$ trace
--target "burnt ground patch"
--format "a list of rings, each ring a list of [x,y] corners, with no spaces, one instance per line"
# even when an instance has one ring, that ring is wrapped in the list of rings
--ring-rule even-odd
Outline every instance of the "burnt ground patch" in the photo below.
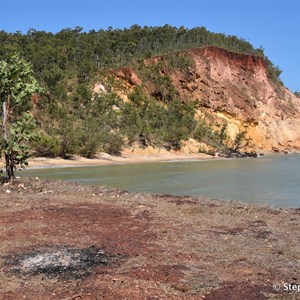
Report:
[[[116,257],[108,254],[102,249],[95,246],[91,246],[86,248],[78,248],[67,245],[56,245],[52,246],[47,246],[37,249],[35,249],[18,254],[4,257],[5,264],[12,273],[23,275],[43,275],[49,278],[59,277],[65,279],[83,279],[93,274],[96,268],[110,265],[116,261]]]

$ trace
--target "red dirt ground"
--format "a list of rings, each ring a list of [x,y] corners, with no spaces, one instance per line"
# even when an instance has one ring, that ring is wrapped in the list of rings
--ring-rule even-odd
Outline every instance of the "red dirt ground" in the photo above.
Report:
[[[164,299],[205,299],[209,300],[236,299],[299,299],[300,294],[294,291],[283,291],[284,283],[300,283],[299,265],[300,257],[299,237],[300,223],[300,211],[296,209],[273,209],[236,203],[230,203],[202,198],[163,196],[129,193],[123,191],[89,187],[58,181],[45,181],[37,179],[24,179],[14,186],[4,186],[0,192],[0,300],[21,299],[103,299],[107,300]],[[63,269],[40,270],[34,273],[15,270],[16,259],[34,253],[42,253],[48,249],[55,249],[59,247],[68,247],[76,249],[103,249],[108,261],[105,265],[87,265],[82,277],[73,277]],[[273,289],[273,283],[279,284],[279,291]]]

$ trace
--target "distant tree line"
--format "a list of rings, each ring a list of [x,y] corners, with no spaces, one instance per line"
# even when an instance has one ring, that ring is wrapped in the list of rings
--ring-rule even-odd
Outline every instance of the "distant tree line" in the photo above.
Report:
[[[131,61],[173,51],[195,47],[202,47],[210,45],[218,46],[234,52],[257,55],[265,58],[268,64],[270,76],[278,79],[281,71],[271,63],[265,55],[262,48],[255,49],[250,43],[243,39],[235,36],[209,32],[205,27],[199,27],[188,29],[182,26],[178,28],[169,25],[153,27],[134,25],[127,29],[114,29],[110,27],[106,30],[83,32],[81,27],[70,28],[64,29],[55,34],[54,33],[29,29],[26,35],[19,32],[12,33],[0,32],[0,58],[6,60],[16,51],[32,64],[35,73],[42,82],[51,89],[55,86],[59,87],[62,82],[76,77],[80,83],[87,82],[92,79],[95,72],[101,69],[113,68],[124,65],[130,64]]]

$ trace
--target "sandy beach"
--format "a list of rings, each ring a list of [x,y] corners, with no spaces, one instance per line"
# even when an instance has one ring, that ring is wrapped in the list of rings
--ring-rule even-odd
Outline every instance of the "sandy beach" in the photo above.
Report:
[[[160,162],[164,161],[199,160],[220,159],[202,153],[194,154],[175,153],[167,152],[169,153],[155,154],[137,154],[125,153],[120,156],[112,156],[108,154],[104,153],[100,153],[94,159],[89,159],[76,155],[70,159],[56,158],[50,158],[40,157],[30,158],[28,168],[35,168],[58,167],[64,167],[96,165],[123,164],[145,163]]]

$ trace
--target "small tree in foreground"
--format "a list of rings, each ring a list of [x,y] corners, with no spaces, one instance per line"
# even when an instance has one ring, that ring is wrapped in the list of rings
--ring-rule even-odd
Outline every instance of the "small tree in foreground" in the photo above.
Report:
[[[26,160],[30,157],[30,142],[39,138],[34,128],[36,127],[34,119],[29,112],[31,105],[31,96],[41,90],[33,75],[33,72],[28,62],[17,55],[13,55],[9,61],[0,61],[0,97],[2,124],[2,133],[0,141],[0,157],[4,157],[6,174],[6,181],[12,181],[15,177],[16,165],[23,167],[27,164]]]

